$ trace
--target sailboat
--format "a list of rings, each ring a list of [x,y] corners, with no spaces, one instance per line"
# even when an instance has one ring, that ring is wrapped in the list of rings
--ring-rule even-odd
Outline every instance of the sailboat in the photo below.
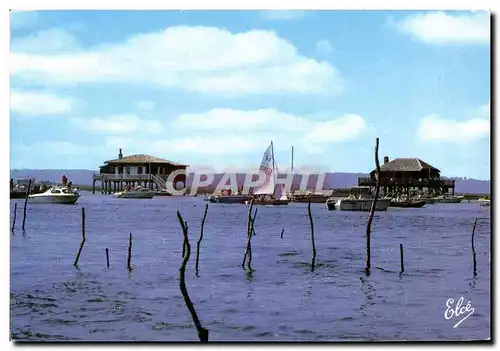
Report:
[[[263,156],[260,168],[266,175],[266,179],[263,185],[255,189],[253,199],[244,201],[248,205],[252,200],[254,205],[288,205],[289,201],[286,195],[284,183],[276,185],[276,174],[278,174],[275,162],[273,142],[271,141]]]

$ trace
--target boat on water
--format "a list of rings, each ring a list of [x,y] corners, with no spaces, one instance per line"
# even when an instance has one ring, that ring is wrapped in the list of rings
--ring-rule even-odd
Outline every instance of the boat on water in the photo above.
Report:
[[[77,189],[73,189],[66,187],[53,187],[42,193],[29,195],[28,197],[28,201],[34,204],[40,203],[48,204],[46,203],[59,204],[75,204],[80,196]]]
[[[426,203],[426,201],[422,199],[408,198],[395,198],[391,199],[390,207],[409,208],[419,208],[423,207]]]
[[[245,204],[247,200],[248,201],[252,199],[252,196],[248,195],[213,195],[215,196],[211,197],[209,201],[213,203],[238,204]]]
[[[114,196],[116,198],[140,199],[150,199],[154,197],[156,193],[155,191],[152,191],[146,188],[144,188],[139,186],[132,190],[128,190],[121,192],[115,193]]]
[[[261,163],[260,170],[265,173],[266,177],[264,184],[256,188],[253,193],[253,196],[246,200],[245,203],[250,204],[253,200],[253,205],[267,205],[271,206],[284,205],[288,205],[290,201],[286,194],[284,184],[276,184],[276,177],[278,173],[277,167],[275,162],[273,141],[270,144],[264,153]]]
[[[487,206],[487,207],[491,206],[491,199],[485,198],[481,198],[477,200],[479,201],[478,202],[480,206]]]
[[[313,192],[309,192],[305,193],[296,193],[290,196],[290,202],[301,203],[308,203],[309,201],[312,203],[325,203],[326,201],[329,197],[329,195],[322,194]]]
[[[464,196],[454,196],[444,195],[441,195],[434,197],[434,203],[461,203],[464,198]]]
[[[370,211],[373,203],[374,197],[370,190],[370,187],[362,186],[354,186],[350,188],[348,197],[339,199],[334,197],[330,198],[326,201],[326,205],[328,210],[357,211]],[[379,197],[377,200],[375,210],[378,211],[386,211],[391,203],[392,199],[388,198],[383,198]]]

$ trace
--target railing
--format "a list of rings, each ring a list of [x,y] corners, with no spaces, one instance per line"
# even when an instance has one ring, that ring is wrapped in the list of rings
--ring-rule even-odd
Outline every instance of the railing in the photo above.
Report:
[[[166,181],[157,176],[153,175],[151,175],[151,178],[154,183],[160,188],[158,189],[165,189],[167,188],[166,183]]]
[[[135,181],[150,180],[151,178],[149,174],[94,174],[93,176],[93,180],[96,181]]]
[[[393,181],[385,179],[381,179],[381,185],[385,186],[396,185],[402,186],[421,187],[425,187],[429,186],[434,187],[447,187],[447,186],[451,187],[455,186],[455,180],[451,179],[444,179],[430,180],[426,179],[418,180],[393,180]],[[376,181],[369,177],[362,177],[358,179],[358,186],[376,186]]]

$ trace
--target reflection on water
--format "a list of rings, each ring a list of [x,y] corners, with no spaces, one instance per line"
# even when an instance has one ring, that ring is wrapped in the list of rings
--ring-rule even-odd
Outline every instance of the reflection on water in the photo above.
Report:
[[[247,206],[210,204],[200,250],[200,276],[194,276],[194,258],[188,264],[186,272],[187,287],[201,321],[214,341],[439,340],[484,339],[490,336],[490,229],[489,210],[472,203],[429,205],[420,209],[393,209],[377,215],[372,228],[372,269],[370,277],[364,274],[366,213],[326,211],[323,205],[313,205],[317,255],[315,272],[311,272],[310,230],[306,204],[295,204],[281,208],[261,207],[256,221],[257,235],[252,238],[252,272],[243,271],[241,263],[246,243]],[[197,333],[179,290],[179,268],[181,263],[182,233],[176,218],[176,211],[180,210],[189,227],[191,242],[197,239],[204,210],[202,199],[166,197],[137,201],[85,194],[77,206],[29,206],[25,236],[19,228],[11,237],[11,336],[17,340],[65,341],[70,340],[114,341],[197,341]],[[470,301],[476,312],[457,328],[443,317],[446,299],[461,297]],[[85,205],[87,238],[77,269],[72,266],[81,238],[80,207]],[[475,217],[481,217],[476,228],[475,240],[477,276],[472,273],[471,239],[472,223]],[[132,273],[127,270],[128,235],[133,232]],[[404,245],[405,272],[400,274],[399,243]],[[110,253],[110,268],[106,267],[105,248]],[[286,234],[281,238],[282,227]]]

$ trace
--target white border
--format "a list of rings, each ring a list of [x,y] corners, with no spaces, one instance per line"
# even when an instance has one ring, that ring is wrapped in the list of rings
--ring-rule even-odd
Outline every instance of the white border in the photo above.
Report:
[[[26,10],[39,9],[178,9],[306,9],[404,9],[408,10],[415,9],[491,9],[494,13],[498,6],[499,1],[483,0],[477,0],[468,2],[456,0],[436,0],[404,1],[381,0],[377,1],[363,0],[352,0],[341,3],[328,0],[310,0],[301,2],[290,0],[284,1],[262,0],[214,0],[210,1],[192,0],[184,0],[176,2],[169,2],[166,8],[165,3],[157,0],[143,0],[129,3],[125,7],[123,0],[104,1],[100,0],[73,1],[47,0],[42,3],[38,0],[8,0],[2,2],[1,35],[3,56],[2,65],[1,103],[3,115],[0,119],[1,126],[0,131],[0,142],[4,145],[1,149],[2,164],[10,164],[9,159],[9,91],[10,87],[8,63],[10,34],[8,9]],[[9,349],[13,348],[13,344],[8,341],[10,317],[9,294],[10,283],[9,270],[10,264],[8,260],[10,253],[10,246],[9,242],[10,232],[8,228],[9,218],[9,206],[6,183],[10,175],[9,169],[4,172],[3,184],[0,188],[2,197],[2,225],[5,229],[0,237],[0,246],[4,263],[0,266],[4,287],[2,291],[2,301],[0,305],[2,310],[2,345]],[[500,240],[496,239],[495,251],[499,252]],[[64,346],[63,349],[76,349],[76,346]],[[500,164],[498,153],[495,157],[496,165]],[[347,347],[338,344],[330,346],[337,348],[342,347]],[[497,122],[494,134],[499,134]],[[93,346],[93,348],[98,349],[105,348]],[[497,144],[494,149],[499,150]],[[494,210],[498,210],[495,203]],[[166,347],[172,348],[174,346],[170,345]],[[436,345],[429,348],[437,348]],[[495,188],[495,193],[499,190]],[[259,345],[259,349],[264,347]]]

